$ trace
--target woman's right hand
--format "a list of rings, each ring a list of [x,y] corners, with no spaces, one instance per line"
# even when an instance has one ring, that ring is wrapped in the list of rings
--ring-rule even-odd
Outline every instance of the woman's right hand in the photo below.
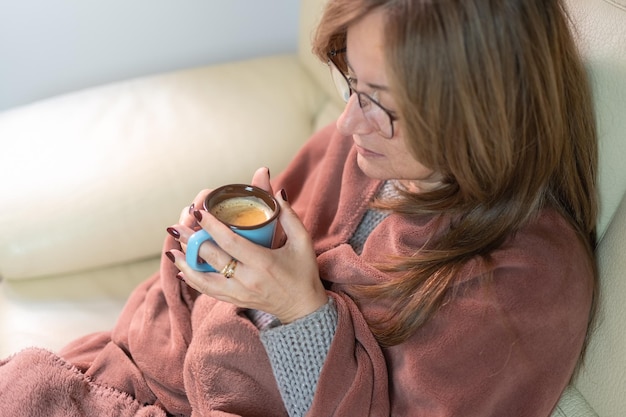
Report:
[[[193,211],[203,228],[212,236],[212,240],[204,242],[199,250],[199,256],[209,264],[215,266],[218,271],[234,262],[234,274],[227,277],[221,272],[202,272],[191,269],[181,251],[173,249],[166,253],[182,273],[185,283],[198,291],[219,300],[231,303],[239,307],[260,310],[273,315],[282,323],[286,324],[312,313],[328,302],[328,296],[320,278],[316,257],[312,242],[307,230],[286,200],[286,195],[281,191],[275,195],[281,207],[279,219],[286,237],[286,243],[279,248],[271,249],[258,245],[235,233],[206,210]],[[190,236],[189,231],[181,225],[176,225],[182,230],[180,241],[185,242]]]
[[[187,207],[181,215],[181,223],[175,226],[180,235],[179,240],[181,244],[187,242],[194,230],[189,225],[201,225],[212,236],[214,241],[206,241],[200,248],[199,254],[208,264],[220,266],[228,264],[237,258],[235,275],[227,279],[218,272],[205,273],[192,270],[185,261],[184,254],[176,250],[167,251],[168,256],[180,269],[187,284],[200,292],[221,300],[229,302],[240,307],[258,309],[274,315],[285,324],[311,313],[328,302],[328,297],[320,279],[316,257],[311,239],[306,229],[287,201],[284,192],[277,193],[276,197],[281,207],[280,221],[286,236],[286,243],[280,248],[270,249],[257,245],[236,234],[213,216],[202,209],[202,202],[207,190],[200,192],[194,201],[195,209],[191,211]],[[260,169],[254,174],[253,183],[271,192],[267,169]]]

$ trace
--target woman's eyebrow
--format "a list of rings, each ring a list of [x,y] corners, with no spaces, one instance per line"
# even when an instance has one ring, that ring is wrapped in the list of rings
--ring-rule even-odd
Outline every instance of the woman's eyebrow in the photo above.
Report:
[[[384,91],[386,92],[390,89],[386,86],[373,83],[369,83],[365,82],[364,84],[370,88],[375,90]],[[353,73],[355,73],[354,69],[351,66],[346,55],[346,64],[348,69]],[[355,78],[358,80],[358,77]]]

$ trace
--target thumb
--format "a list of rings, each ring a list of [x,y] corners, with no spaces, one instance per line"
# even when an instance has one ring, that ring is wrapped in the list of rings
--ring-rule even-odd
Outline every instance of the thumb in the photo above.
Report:
[[[272,194],[273,194],[272,188],[270,182],[270,173],[268,167],[262,167],[257,169],[253,175],[251,184],[264,190]]]

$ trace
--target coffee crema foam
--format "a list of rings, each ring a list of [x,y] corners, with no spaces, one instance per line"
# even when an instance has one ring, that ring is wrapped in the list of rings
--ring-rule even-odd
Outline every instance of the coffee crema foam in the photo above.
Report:
[[[241,226],[245,227],[254,226],[263,223],[271,218],[273,211],[262,200],[256,197],[233,197],[220,202],[211,208],[210,212],[217,218],[226,223],[236,226]]]

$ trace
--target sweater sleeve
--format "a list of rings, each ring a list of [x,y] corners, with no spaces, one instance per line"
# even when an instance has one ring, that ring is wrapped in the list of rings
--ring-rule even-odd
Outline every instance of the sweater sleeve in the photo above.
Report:
[[[290,417],[304,416],[312,404],[318,380],[337,327],[337,309],[331,297],[328,303],[321,307],[316,311],[287,325],[280,325],[261,331],[261,340],[266,350],[282,397]]]

